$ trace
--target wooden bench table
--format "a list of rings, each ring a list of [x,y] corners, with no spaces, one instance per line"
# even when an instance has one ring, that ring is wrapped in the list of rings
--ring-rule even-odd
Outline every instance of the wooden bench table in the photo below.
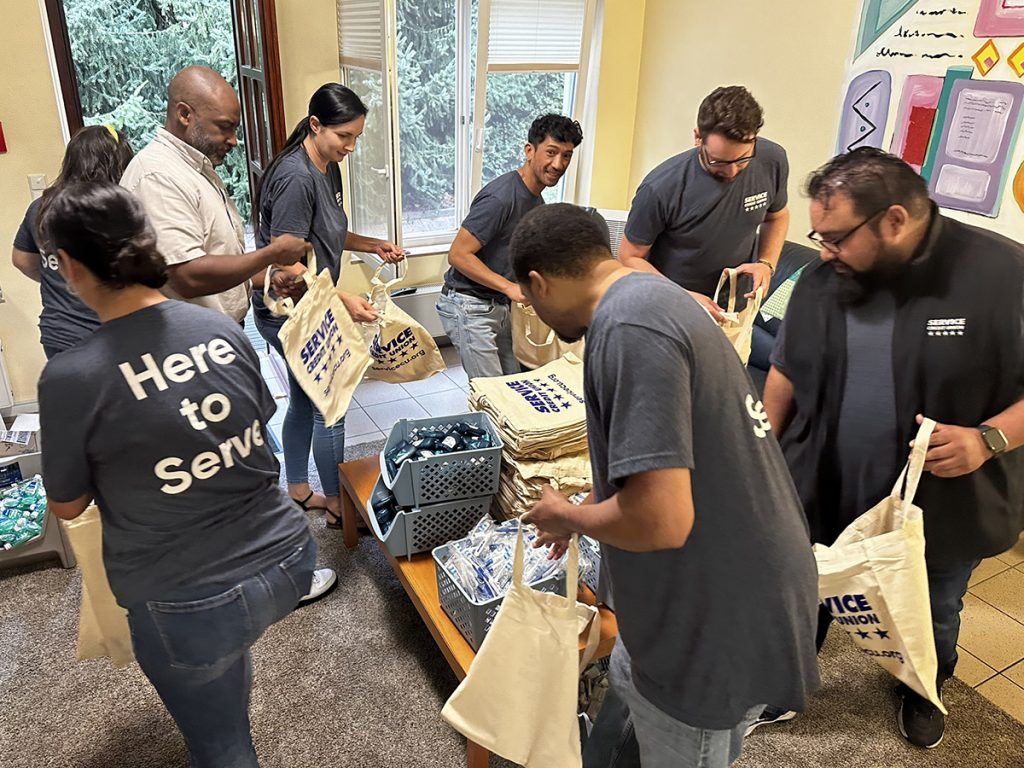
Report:
[[[401,583],[452,670],[460,681],[464,678],[475,656],[473,650],[439,604],[434,560],[429,552],[410,558],[396,558],[381,547]],[[369,457],[340,464],[339,469],[343,495],[344,543],[351,550],[358,542],[356,527],[360,517],[369,525],[367,503],[380,474],[378,457]],[[599,606],[601,621],[600,639],[595,659],[609,656],[617,636],[617,627],[614,614],[603,606]],[[487,768],[489,761],[489,751],[472,742],[467,742],[467,768]],[[581,584],[579,600],[595,605],[594,595]]]

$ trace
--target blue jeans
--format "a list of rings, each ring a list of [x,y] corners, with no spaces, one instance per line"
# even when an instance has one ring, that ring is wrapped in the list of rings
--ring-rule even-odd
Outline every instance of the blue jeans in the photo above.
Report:
[[[310,537],[279,563],[218,594],[175,595],[175,601],[151,601],[127,607],[135,656],[184,736],[193,768],[251,768],[259,766],[251,737],[248,707],[252,681],[251,647],[269,626],[288,615],[310,588],[317,546]]]
[[[439,297],[436,308],[445,332],[458,351],[468,378],[491,377],[520,373],[523,369],[513,353],[511,315],[509,304],[494,300],[482,299],[462,293],[450,292]]]
[[[323,416],[314,405],[293,375],[288,367],[289,402],[284,421],[282,438],[286,479],[289,484],[304,484],[308,482],[308,465],[311,444],[315,464],[325,496],[340,496],[340,483],[338,465],[344,461],[345,437],[344,418],[332,427],[327,427]],[[254,293],[253,300],[255,322],[260,335],[284,358],[284,352],[278,333],[285,319],[273,315],[263,306],[261,294]]]
[[[764,705],[753,706],[734,728],[726,730],[715,730],[693,727],[670,716],[644,698],[633,685],[629,657],[620,639],[613,650],[609,675],[612,688],[617,697],[616,711],[610,712],[609,722],[603,723],[605,712],[602,707],[590,738],[593,739],[599,728],[610,728],[612,734],[617,734],[620,742],[614,754],[614,761],[603,765],[618,768],[641,766],[647,768],[726,768],[739,759],[746,727],[763,711]],[[586,768],[598,768],[599,763],[585,761]],[[639,748],[639,762],[636,762],[636,748],[631,743],[634,739]],[[592,754],[585,749],[588,758]]]

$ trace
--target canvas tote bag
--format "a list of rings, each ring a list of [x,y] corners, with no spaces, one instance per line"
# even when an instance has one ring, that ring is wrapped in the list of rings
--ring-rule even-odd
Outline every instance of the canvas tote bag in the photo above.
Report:
[[[308,289],[296,304],[291,298],[278,299],[271,296],[270,268],[265,280],[264,303],[273,314],[287,318],[278,334],[290,371],[314,404],[323,415],[327,426],[332,426],[345,416],[355,390],[371,362],[362,331],[351,318],[337,293],[327,269],[314,278],[308,269],[300,274]]]
[[[724,314],[726,319],[721,327],[732,345],[736,350],[743,364],[747,365],[750,354],[754,322],[760,308],[763,296],[763,288],[759,288],[753,298],[748,300],[745,308],[741,312],[736,311],[739,274],[736,269],[726,269],[720,279],[713,298],[714,303],[718,303],[720,294],[727,281],[729,285],[729,292],[727,304]]]
[[[936,688],[937,662],[925,559],[925,543],[922,512],[913,502],[922,473],[934,421],[926,419],[918,431],[907,467],[902,472],[889,497],[859,517],[843,531],[832,546],[814,545],[819,574],[819,596],[840,626],[847,631],[857,646],[890,673],[945,712]]]
[[[566,352],[570,352],[579,358],[583,358],[584,343],[582,339],[573,343],[563,342],[555,333],[536,313],[534,308],[513,301],[512,306],[512,333],[514,354],[519,362],[531,369],[539,368],[563,356]]]
[[[399,277],[385,283],[379,278],[386,265],[381,265],[371,279],[372,288],[367,297],[378,311],[380,319],[370,340],[369,353],[373,360],[366,374],[367,379],[396,383],[410,382],[426,379],[444,370],[446,366],[435,342],[429,331],[396,304],[391,298],[393,287],[405,278]]]
[[[82,572],[82,588],[76,657],[81,660],[109,657],[116,667],[124,667],[135,661],[126,612],[117,602],[110,589],[102,554],[102,525],[99,510],[94,504],[75,519],[62,522]]]
[[[600,633],[600,618],[595,609],[576,603],[579,553],[577,537],[573,536],[569,546],[566,573],[567,597],[535,591],[523,583],[523,535],[520,527],[515,550],[512,584],[466,676],[443,708],[441,716],[467,739],[525,768],[577,768],[582,765],[577,715],[578,680],[581,671],[595,654]],[[591,616],[586,647],[581,661],[579,645],[580,615]]]

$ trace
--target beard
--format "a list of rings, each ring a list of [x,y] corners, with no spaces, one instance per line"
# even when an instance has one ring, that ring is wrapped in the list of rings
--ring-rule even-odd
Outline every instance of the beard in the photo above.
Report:
[[[186,140],[188,144],[206,156],[214,167],[218,166],[223,163],[228,151],[225,147],[223,143],[215,141],[210,137],[200,125],[194,124],[190,132],[186,134]]]
[[[837,285],[837,299],[843,306],[858,306],[879,292],[885,290],[890,290],[901,277],[907,265],[901,263],[890,251],[882,251],[872,271],[864,272],[851,272],[847,274],[836,273],[839,278]]]

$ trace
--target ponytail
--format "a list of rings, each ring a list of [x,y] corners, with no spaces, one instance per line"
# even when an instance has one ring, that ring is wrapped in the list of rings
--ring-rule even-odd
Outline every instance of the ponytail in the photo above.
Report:
[[[300,121],[289,136],[283,148],[274,158],[264,173],[254,193],[253,208],[259,216],[262,186],[271,179],[273,170],[282,159],[298,149],[302,143],[311,133],[310,118],[315,116],[322,126],[341,125],[365,117],[369,110],[356,93],[339,83],[327,83],[318,88],[310,99],[307,116]]]

